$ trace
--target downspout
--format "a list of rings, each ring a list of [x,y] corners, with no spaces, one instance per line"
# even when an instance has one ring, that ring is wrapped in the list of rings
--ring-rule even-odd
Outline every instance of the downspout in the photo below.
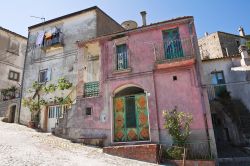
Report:
[[[196,57],[196,62],[195,69],[197,70],[196,72],[198,84],[198,87],[200,91],[201,95],[202,109],[203,107],[204,112],[203,112],[205,120],[206,136],[207,134],[208,139],[210,139],[209,145],[211,155],[212,154],[214,154],[214,157],[217,158],[217,150],[214,134],[211,134],[212,131],[212,133],[214,133],[213,126],[213,124],[210,133],[209,128],[208,116],[211,121],[211,115],[209,102],[207,97],[206,96],[207,90],[205,89],[203,89],[203,82],[205,82],[203,76],[202,62],[199,50],[198,41],[195,33],[192,43],[194,44],[193,46],[195,51]],[[206,103],[208,104],[206,107]],[[211,144],[211,143],[212,143],[212,147]]]
[[[153,70],[153,83],[155,94],[155,99],[156,107],[157,111],[156,109],[157,121],[157,125],[159,140],[159,144],[160,142],[160,129],[159,114],[159,109],[157,97],[157,93],[155,83],[156,85],[155,78],[155,70]],[[156,61],[156,56],[155,58],[155,63]]]
[[[22,104],[23,89],[24,78],[25,68],[27,59],[28,51],[28,47],[29,41],[30,33],[28,30],[28,35],[26,49],[24,60],[24,63],[22,76],[21,91],[20,98],[20,102],[18,116],[18,122],[20,125],[20,116]]]

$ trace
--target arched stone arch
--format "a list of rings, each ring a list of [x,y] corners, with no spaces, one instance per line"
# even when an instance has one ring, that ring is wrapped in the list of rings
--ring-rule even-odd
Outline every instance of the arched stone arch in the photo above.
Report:
[[[131,83],[127,84],[124,84],[117,87],[115,89],[113,92],[113,96],[116,96],[116,94],[127,88],[131,88],[134,87],[139,88],[144,90],[143,87],[137,84]]]

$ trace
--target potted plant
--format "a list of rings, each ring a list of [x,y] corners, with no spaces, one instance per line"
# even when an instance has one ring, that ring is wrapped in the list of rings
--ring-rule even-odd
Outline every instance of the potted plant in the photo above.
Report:
[[[32,128],[36,128],[38,125],[39,119],[39,115],[40,105],[37,100],[30,98],[26,98],[28,99],[23,99],[22,103],[24,107],[30,108],[29,109],[31,113],[31,121],[29,121],[28,126],[28,127]]]
[[[4,101],[8,100],[7,97],[8,93],[8,89],[3,89],[1,90],[1,94],[2,96]]]
[[[193,118],[191,114],[184,112],[178,112],[176,107],[172,110],[168,111],[164,111],[164,120],[165,118],[164,128],[168,130],[168,132],[173,139],[173,143],[172,147],[171,147],[165,151],[165,157],[169,159],[175,159],[179,160],[183,158],[184,157],[183,154],[185,150],[185,145],[190,134],[190,125],[192,122]]]
[[[8,95],[9,99],[14,99],[16,97],[16,93],[17,89],[15,86],[11,86],[8,90]]]

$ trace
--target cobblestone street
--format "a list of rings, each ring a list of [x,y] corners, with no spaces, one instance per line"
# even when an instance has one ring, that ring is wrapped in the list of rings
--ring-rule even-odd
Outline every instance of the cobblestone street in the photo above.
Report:
[[[151,164],[133,160],[125,159],[109,155],[102,153],[102,149],[98,148],[90,147],[78,144],[74,144],[67,140],[62,139],[54,136],[48,133],[39,133],[34,130],[21,125],[5,123],[0,120],[0,165],[3,166],[79,166],[83,165],[84,166],[91,165],[95,166],[104,165],[122,165],[126,166],[133,165],[155,165]]]

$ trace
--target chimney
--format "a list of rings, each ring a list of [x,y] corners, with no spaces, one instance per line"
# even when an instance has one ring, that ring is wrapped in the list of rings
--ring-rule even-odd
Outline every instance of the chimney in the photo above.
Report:
[[[147,15],[146,11],[144,11],[140,12],[140,13],[142,17],[143,26],[146,26],[146,13]]]
[[[241,55],[241,66],[250,66],[250,61],[249,56],[247,51],[247,47],[243,45],[242,44],[239,48],[239,51]]]
[[[240,26],[238,30],[239,31],[239,35],[243,37],[245,36],[245,34],[244,30],[242,26]]]
[[[205,32],[205,37],[207,37],[209,35],[208,32]]]

